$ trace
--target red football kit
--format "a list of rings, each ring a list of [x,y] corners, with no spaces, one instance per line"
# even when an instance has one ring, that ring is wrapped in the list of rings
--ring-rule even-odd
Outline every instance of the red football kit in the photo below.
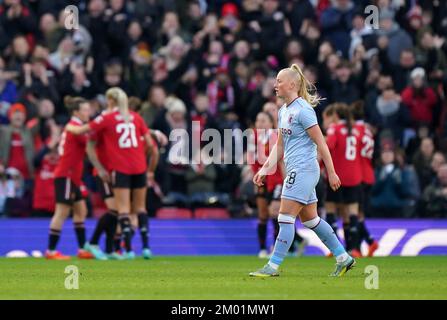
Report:
[[[119,111],[115,110],[107,114],[98,116],[88,124],[98,139],[103,139],[103,155],[99,156],[101,162],[101,157],[106,158],[105,163],[107,169],[129,175],[141,174],[145,172],[147,168],[147,161],[145,152],[146,148],[144,140],[144,135],[149,131],[143,119],[136,113],[130,110],[129,118],[130,120],[127,124]]]
[[[83,170],[83,161],[85,154],[87,135],[75,135],[64,130],[61,139],[58,150],[60,157],[60,159],[54,173],[55,178],[65,177],[70,178],[75,185],[79,187],[81,186],[81,181]],[[72,117],[68,124],[76,126],[80,126],[84,123],[77,117]]]
[[[332,124],[327,131],[327,142],[333,161],[335,170],[340,179],[342,186],[350,187],[359,185],[362,181],[362,172],[360,154],[360,137],[357,128],[352,128],[351,136],[348,136],[348,129],[345,121],[341,121],[336,124]]]
[[[52,212],[55,208],[55,198],[54,177],[54,173],[57,166],[60,160],[59,156],[51,154],[44,155],[44,157],[40,166],[36,171],[35,176],[35,181],[33,197],[33,209],[39,210],[43,210]]]
[[[363,120],[358,120],[355,124],[355,129],[359,132],[360,138],[360,153],[362,173],[362,182],[369,185],[373,185],[375,181],[374,170],[372,162],[374,149],[374,138],[372,133]]]
[[[254,162],[251,167],[253,172],[256,174],[263,165],[267,159],[270,153],[271,149],[276,143],[278,138],[278,134],[277,130],[274,129],[270,130],[254,130],[254,136],[252,142],[253,144],[251,148],[252,155],[254,158]],[[284,177],[279,163],[278,162],[275,172],[271,174],[267,174],[265,181],[265,184],[268,192],[273,192],[275,186],[283,184]],[[264,154],[264,159],[258,159],[258,153]],[[261,132],[266,133],[261,136],[260,135]],[[262,150],[257,150],[260,148]]]

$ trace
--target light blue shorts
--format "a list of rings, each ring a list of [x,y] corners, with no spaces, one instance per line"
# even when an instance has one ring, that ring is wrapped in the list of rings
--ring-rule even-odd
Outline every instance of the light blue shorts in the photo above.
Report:
[[[320,177],[320,170],[307,171],[297,170],[294,169],[289,172],[284,180],[281,198],[296,201],[301,203],[305,205],[317,202],[318,201],[315,188],[318,182]]]

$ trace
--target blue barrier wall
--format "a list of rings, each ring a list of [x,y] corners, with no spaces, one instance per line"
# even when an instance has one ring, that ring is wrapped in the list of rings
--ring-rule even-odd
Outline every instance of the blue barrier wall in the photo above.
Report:
[[[163,220],[151,219],[150,224],[150,242],[152,250],[155,255],[254,255],[258,252],[256,228],[256,219],[206,220]],[[447,220],[384,220],[369,220],[367,223],[372,235],[380,242],[380,248],[375,254],[379,256],[396,255],[410,256],[427,254],[434,255],[447,255]],[[3,256],[15,250],[20,250],[29,254],[33,251],[44,252],[47,245],[49,219],[1,219],[0,224],[0,255]],[[76,254],[76,240],[71,221],[66,221],[58,249],[66,254]],[[310,244],[306,249],[305,255],[321,255],[327,253],[327,250],[313,233],[297,223],[299,232],[310,240]],[[95,220],[87,220],[86,225],[88,239],[91,234],[95,224]],[[138,233],[134,238],[134,248],[138,253],[141,247],[140,239]],[[270,223],[268,234],[268,244],[272,244],[272,227]],[[362,249],[366,250],[366,244]]]

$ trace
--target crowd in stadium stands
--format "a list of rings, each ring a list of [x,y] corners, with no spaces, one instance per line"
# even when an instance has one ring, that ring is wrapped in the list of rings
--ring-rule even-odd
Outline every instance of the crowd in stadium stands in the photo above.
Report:
[[[168,134],[174,129],[184,129],[192,135],[191,121],[199,121],[201,129],[244,129],[252,127],[256,116],[267,102],[276,102],[273,88],[277,71],[294,63],[302,67],[307,78],[317,85],[319,95],[327,98],[315,109],[319,118],[327,105],[334,102],[353,103],[361,99],[364,103],[366,121],[371,124],[375,135],[376,182],[371,194],[369,216],[404,217],[447,217],[447,123],[446,119],[447,59],[447,2],[438,0],[237,0],[230,1],[216,0],[70,0],[1,0],[0,5],[0,216],[51,216],[54,209],[53,171],[58,160],[57,147],[63,126],[70,118],[63,104],[64,95],[80,96],[89,100],[97,114],[104,106],[106,89],[115,86],[123,88],[130,97],[130,106],[141,114],[149,127]],[[150,214],[162,206],[190,207],[207,205],[228,207],[233,216],[249,215],[253,207],[252,173],[247,165],[229,164],[210,164],[180,165],[169,162],[170,145],[161,149],[161,159],[156,174],[157,184],[150,189],[148,200]],[[63,9],[72,3],[79,9],[79,28],[66,29],[66,21],[74,18]],[[90,210],[98,204],[94,199],[95,186],[88,166],[83,180],[89,190]],[[363,10],[370,4],[378,6],[378,21],[369,19]],[[379,23],[377,29],[370,22]]]

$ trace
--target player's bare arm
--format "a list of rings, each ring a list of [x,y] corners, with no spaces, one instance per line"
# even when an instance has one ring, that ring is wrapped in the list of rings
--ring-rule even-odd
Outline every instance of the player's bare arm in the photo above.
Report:
[[[66,131],[76,135],[80,135],[88,132],[91,131],[89,124],[87,124],[80,126],[76,126],[71,124],[67,124],[65,128]]]
[[[86,152],[89,160],[97,171],[100,178],[105,182],[110,183],[111,181],[109,173],[105,169],[100,162],[97,155],[95,148],[96,142],[90,139],[87,143],[86,148]]]

